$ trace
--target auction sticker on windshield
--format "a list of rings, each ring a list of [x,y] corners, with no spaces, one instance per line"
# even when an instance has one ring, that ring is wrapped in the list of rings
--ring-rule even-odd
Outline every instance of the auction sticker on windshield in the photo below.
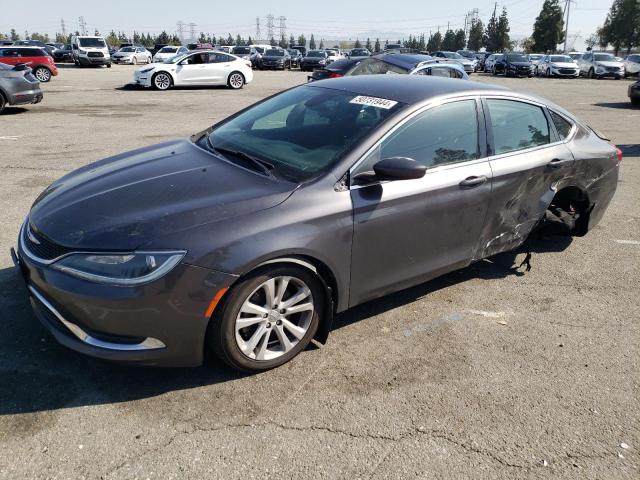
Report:
[[[385,109],[390,109],[394,107],[398,102],[391,100],[381,98],[366,96],[356,96],[349,102],[352,104],[356,104],[375,107]]]

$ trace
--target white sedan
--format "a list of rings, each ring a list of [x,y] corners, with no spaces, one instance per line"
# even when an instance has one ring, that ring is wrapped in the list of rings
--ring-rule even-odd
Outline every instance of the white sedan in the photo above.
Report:
[[[631,54],[626,57],[624,61],[625,71],[625,76],[636,75],[640,76],[640,54]]]
[[[166,90],[173,86],[205,86],[226,85],[233,89],[239,89],[253,80],[253,72],[251,68],[251,62],[226,53],[210,50],[198,50],[185,55],[177,55],[161,63],[152,64],[146,67],[137,70],[134,75],[134,80],[137,85],[154,88],[160,90]]]
[[[158,50],[153,57],[153,63],[160,63],[176,55],[185,54],[189,53],[189,51],[186,47],[180,46],[166,46]]]
[[[119,63],[136,65],[137,64],[146,64],[151,63],[152,59],[151,53],[143,47],[128,46],[119,49],[116,53],[113,54],[111,58],[114,63]]]

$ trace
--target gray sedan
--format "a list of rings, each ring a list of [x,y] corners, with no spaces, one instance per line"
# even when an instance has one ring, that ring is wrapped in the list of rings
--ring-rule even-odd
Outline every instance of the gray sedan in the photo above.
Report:
[[[32,73],[31,69],[23,65],[12,66],[0,63],[0,113],[4,110],[7,105],[19,105],[39,103],[43,97],[39,82]]]
[[[407,75],[373,75],[312,82],[270,97],[186,140],[176,140],[111,157],[68,174],[48,187],[35,201],[21,229],[14,258],[25,280],[35,313],[59,341],[70,348],[100,358],[153,365],[198,365],[209,348],[234,368],[252,372],[277,367],[302,352],[312,339],[326,342],[335,313],[520,246],[536,228],[563,220],[566,235],[584,235],[600,221],[616,189],[621,153],[570,113],[540,98],[469,81]]]

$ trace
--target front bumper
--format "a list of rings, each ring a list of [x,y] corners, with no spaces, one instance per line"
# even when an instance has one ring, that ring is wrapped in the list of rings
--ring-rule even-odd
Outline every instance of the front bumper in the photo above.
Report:
[[[550,73],[554,76],[561,77],[579,78],[579,68],[573,69],[552,68]]]
[[[608,77],[615,78],[620,78],[624,77],[625,73],[626,72],[622,69],[618,70],[608,70],[604,71],[600,70],[595,70],[595,76],[599,78],[604,78]]]
[[[108,65],[112,63],[111,57],[78,57],[78,61],[81,65],[85,66],[92,65]]]
[[[133,57],[112,57],[112,59],[113,63],[118,64],[132,64],[133,62]]]
[[[151,87],[152,85],[151,81],[152,75],[155,72],[140,73],[136,72],[134,75],[134,80],[135,84],[140,86],[147,87]]]
[[[33,260],[20,244],[17,252],[11,252],[27,286],[34,312],[46,329],[50,331],[59,343],[71,349],[90,356],[112,361],[157,366],[183,367],[200,365],[203,360],[205,336],[209,319],[205,314],[209,304],[219,290],[230,286],[236,278],[232,275],[186,264],[180,264],[165,276],[152,283],[136,287],[119,287],[87,282],[57,271]]]

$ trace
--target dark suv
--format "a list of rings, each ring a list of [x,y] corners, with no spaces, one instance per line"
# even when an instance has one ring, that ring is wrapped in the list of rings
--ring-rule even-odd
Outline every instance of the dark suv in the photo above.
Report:
[[[520,77],[522,76],[533,77],[534,73],[534,67],[530,60],[528,55],[515,53],[508,53],[503,55],[499,60],[497,60],[493,69],[493,74],[497,75],[502,72],[506,76],[513,76]]]

